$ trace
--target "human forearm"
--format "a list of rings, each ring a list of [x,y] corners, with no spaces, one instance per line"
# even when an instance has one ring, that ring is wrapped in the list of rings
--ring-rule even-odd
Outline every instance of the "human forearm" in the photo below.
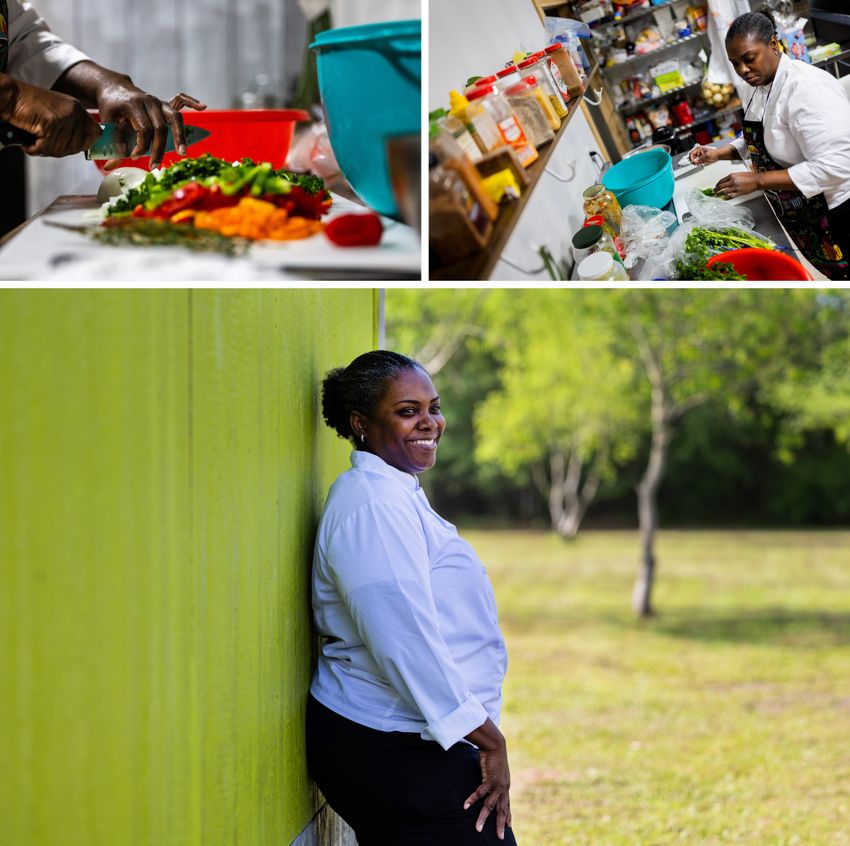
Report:
[[[486,722],[467,735],[465,739],[476,745],[480,749],[491,751],[503,750],[506,748],[505,739],[501,732],[492,720],[489,717]]]
[[[728,144],[717,149],[717,158],[721,160],[737,160],[741,158],[738,149],[732,144]]]
[[[130,77],[99,65],[92,61],[82,61],[72,66],[59,77],[54,85],[53,89],[72,96],[88,108],[97,108],[100,100],[111,88],[122,89],[134,86]]]
[[[788,170],[767,171],[755,174],[758,188],[762,190],[797,190],[797,187],[791,177]]]

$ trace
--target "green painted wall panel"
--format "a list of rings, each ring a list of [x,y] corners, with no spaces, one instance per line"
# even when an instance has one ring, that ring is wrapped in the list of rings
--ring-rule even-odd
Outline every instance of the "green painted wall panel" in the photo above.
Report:
[[[309,562],[317,515],[329,483],[346,463],[347,448],[320,423],[318,381],[323,373],[375,343],[377,294],[366,290],[236,291],[21,291],[0,293],[0,680],[0,746],[8,755],[0,788],[4,845],[42,844],[288,844],[315,810],[303,758],[303,708],[313,647],[309,626]]]

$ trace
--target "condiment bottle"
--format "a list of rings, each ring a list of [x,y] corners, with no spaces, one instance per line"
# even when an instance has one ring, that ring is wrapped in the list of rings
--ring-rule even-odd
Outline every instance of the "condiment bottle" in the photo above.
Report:
[[[456,117],[466,125],[480,150],[485,154],[501,146],[506,143],[493,117],[481,102],[472,103],[464,96],[454,89],[450,93],[450,114]]]
[[[492,85],[496,83],[497,79],[496,75],[488,75],[490,76],[480,77],[468,83],[465,88],[464,93],[465,95],[479,86],[488,85]]]
[[[578,265],[585,257],[595,252],[602,251],[609,253],[619,263],[621,259],[611,234],[598,225],[586,225],[573,236],[572,241],[574,258]]]
[[[548,70],[548,60],[542,54],[537,54],[519,63],[518,67],[524,78],[530,75],[534,76],[543,91],[550,100],[555,111],[560,118],[565,118],[568,112],[561,94],[556,88]]]
[[[554,111],[548,99],[540,92],[539,96],[535,96],[535,91],[539,92],[539,88],[534,77],[529,77],[534,87],[524,80],[506,89],[505,94],[509,103],[517,115],[529,140],[538,148],[554,139],[553,127],[560,127],[560,120]],[[558,123],[551,123],[549,115]]]
[[[504,96],[497,92],[493,86],[483,86],[469,93],[469,109],[480,104],[491,116],[495,122],[503,140],[514,148],[523,166],[527,167],[535,161],[539,155],[535,147],[527,138],[519,121]]]
[[[600,182],[586,189],[583,194],[585,216],[589,218],[595,215],[601,215],[611,228],[613,235],[619,235],[622,215],[620,205],[614,194],[607,189]]]
[[[590,254],[582,260],[578,267],[578,276],[580,281],[629,281],[629,276],[624,267],[620,264],[606,251],[601,251]]]
[[[552,70],[552,76],[559,88],[565,101],[580,96],[583,92],[583,87],[574,63],[568,52],[561,43],[557,42],[545,48],[544,52],[550,60],[550,67],[555,66]],[[558,76],[554,71],[557,70]]]

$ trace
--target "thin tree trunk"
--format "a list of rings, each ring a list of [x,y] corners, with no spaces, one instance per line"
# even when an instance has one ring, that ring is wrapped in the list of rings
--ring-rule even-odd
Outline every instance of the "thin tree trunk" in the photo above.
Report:
[[[541,463],[533,467],[533,477],[535,484],[547,500],[552,528],[563,538],[568,540],[575,539],[588,507],[596,495],[600,482],[598,475],[591,468],[582,484],[583,461],[572,450],[567,463],[564,453],[558,449],[550,452],[548,477]]]

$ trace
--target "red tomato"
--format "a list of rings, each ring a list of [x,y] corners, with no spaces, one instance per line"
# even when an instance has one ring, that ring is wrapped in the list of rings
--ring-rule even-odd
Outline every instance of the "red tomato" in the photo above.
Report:
[[[325,233],[330,241],[336,245],[345,247],[356,246],[374,246],[380,243],[383,231],[383,227],[379,215],[372,213],[347,213],[339,216],[330,221],[325,228]]]

